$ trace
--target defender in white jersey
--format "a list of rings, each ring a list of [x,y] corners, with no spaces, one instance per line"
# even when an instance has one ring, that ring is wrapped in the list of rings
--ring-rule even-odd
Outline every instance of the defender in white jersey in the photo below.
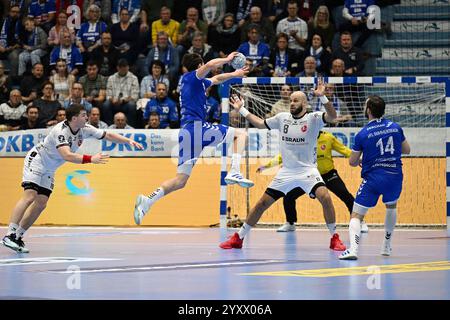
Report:
[[[317,198],[322,205],[325,219],[331,235],[330,249],[341,251],[347,249],[336,232],[335,213],[331,198],[316,165],[316,155],[317,137],[321,128],[328,122],[332,122],[336,117],[336,112],[332,105],[324,95],[325,87],[320,79],[317,88],[313,93],[321,99],[327,112],[319,112],[307,113],[307,97],[302,91],[296,91],[290,95],[290,113],[282,112],[271,118],[264,120],[252,114],[243,107],[244,102],[236,97],[230,98],[230,104],[258,129],[268,128],[270,130],[276,129],[280,131],[280,149],[283,162],[283,166],[272,181],[259,201],[251,210],[249,215],[241,229],[226,241],[220,244],[222,249],[241,248],[245,236],[254,225],[258,222],[264,211],[268,209],[273,203],[295,188],[301,188],[312,198]]]
[[[56,169],[67,161],[75,163],[86,163],[103,164],[107,162],[109,156],[99,153],[93,156],[77,154],[75,153],[85,139],[91,138],[98,139],[105,139],[120,143],[127,143],[139,149],[143,148],[141,144],[117,134],[98,129],[86,123],[88,119],[85,108],[79,104],[73,104],[66,110],[67,120],[54,126],[46,137],[43,142],[32,148],[25,157],[22,182],[24,193],[13,210],[7,234],[2,241],[3,245],[17,252],[24,253],[29,252],[22,239],[25,233],[37,219],[45,208],[54,187],[54,177]]]

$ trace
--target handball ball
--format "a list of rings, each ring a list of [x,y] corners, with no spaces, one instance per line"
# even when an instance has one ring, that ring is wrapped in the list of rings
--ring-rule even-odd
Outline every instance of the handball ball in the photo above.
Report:
[[[231,66],[235,69],[240,69],[244,67],[245,66],[246,58],[242,53],[238,53],[233,59],[231,62]]]

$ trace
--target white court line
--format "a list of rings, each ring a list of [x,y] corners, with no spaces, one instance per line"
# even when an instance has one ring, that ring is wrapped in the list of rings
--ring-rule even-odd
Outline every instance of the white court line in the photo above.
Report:
[[[235,266],[256,265],[274,263],[287,262],[287,260],[265,260],[261,261],[252,261],[230,262],[213,263],[197,264],[171,265],[165,266],[156,266],[134,267],[108,268],[96,269],[84,270],[82,269],[77,272],[81,273],[92,273],[113,272],[136,271],[166,270],[168,269],[171,270],[191,268],[203,268],[207,267],[228,266]],[[57,273],[61,274],[74,273],[71,271],[66,270],[64,271],[50,271],[50,273]]]
[[[104,261],[121,260],[123,259],[101,258],[92,258],[70,257],[41,257],[37,258],[31,258],[9,259],[0,259],[0,267],[13,266],[21,265],[22,266],[40,264],[70,263],[88,262],[97,261]]]

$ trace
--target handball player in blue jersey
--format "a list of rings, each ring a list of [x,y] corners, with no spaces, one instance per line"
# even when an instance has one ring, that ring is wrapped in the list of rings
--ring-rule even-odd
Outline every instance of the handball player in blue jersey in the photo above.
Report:
[[[216,147],[225,141],[233,143],[233,151],[231,169],[225,178],[226,184],[237,184],[243,187],[248,188],[253,186],[253,182],[243,177],[240,172],[241,155],[245,146],[246,134],[244,130],[229,127],[221,124],[215,125],[206,121],[207,117],[206,91],[210,86],[222,83],[232,78],[245,76],[248,72],[247,67],[230,72],[217,75],[211,78],[206,78],[210,71],[231,62],[238,52],[233,52],[225,58],[214,59],[204,64],[200,55],[195,53],[185,55],[182,60],[182,64],[188,71],[181,80],[180,100],[181,118],[181,128],[179,134],[179,152],[177,173],[175,177],[164,182],[153,192],[149,196],[141,195],[137,196],[134,214],[135,223],[139,225],[153,204],[162,197],[174,191],[184,188],[189,178],[193,168],[204,147],[209,146]]]
[[[401,155],[410,153],[410,147],[405,137],[402,129],[397,123],[383,118],[385,110],[385,102],[380,96],[368,96],[365,107],[365,114],[369,122],[356,136],[349,161],[350,165],[355,167],[361,164],[362,168],[361,176],[363,179],[355,198],[349,228],[351,247],[338,257],[342,260],[357,260],[361,229],[361,222],[368,210],[376,205],[380,196],[386,206],[385,229],[385,236],[380,255],[389,256],[392,250],[391,245],[392,234],[395,227],[397,215],[397,202],[401,194],[403,177]],[[360,159],[362,153],[362,161]]]

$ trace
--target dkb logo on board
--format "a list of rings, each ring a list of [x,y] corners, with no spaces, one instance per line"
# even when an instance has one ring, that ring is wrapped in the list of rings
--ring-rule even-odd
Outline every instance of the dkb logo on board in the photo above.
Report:
[[[89,185],[89,181],[86,176],[86,175],[90,173],[90,171],[84,170],[75,170],[75,171],[68,173],[65,181],[67,189],[70,191],[70,194],[75,195],[87,195],[92,193],[94,189],[90,189]],[[73,182],[74,178],[75,180],[76,181],[81,182],[82,187],[77,186],[80,185],[78,182],[76,186]]]

